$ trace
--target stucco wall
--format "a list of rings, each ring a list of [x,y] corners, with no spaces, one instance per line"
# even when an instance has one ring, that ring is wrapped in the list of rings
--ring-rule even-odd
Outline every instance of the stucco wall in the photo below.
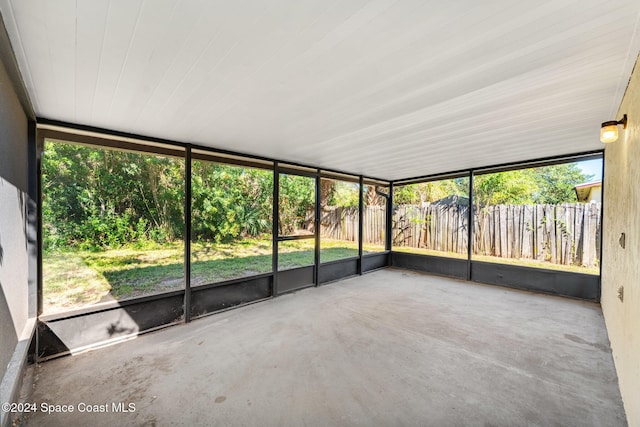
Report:
[[[626,131],[622,132],[618,141],[607,145],[605,149],[605,174],[604,185],[602,291],[601,302],[610,339],[614,359],[618,375],[621,392],[630,426],[640,426],[640,66],[637,62],[635,69],[617,115],[616,120],[626,113],[629,121]],[[626,248],[623,249],[619,243],[621,232],[626,234]],[[618,287],[624,287],[624,303],[618,299]],[[603,118],[603,122],[612,118]]]
[[[27,230],[28,176],[28,121],[2,62],[0,62],[0,380],[4,376],[17,344],[27,324],[29,313],[29,253],[26,234]],[[0,395],[1,402],[8,397]]]

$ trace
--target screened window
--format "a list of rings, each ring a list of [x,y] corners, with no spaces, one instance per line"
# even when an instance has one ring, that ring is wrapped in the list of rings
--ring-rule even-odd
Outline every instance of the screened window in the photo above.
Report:
[[[131,152],[127,152],[59,142],[45,141],[42,163],[43,283],[43,314],[50,314],[100,303],[137,297],[183,288],[184,172],[184,159]]]
[[[602,177],[602,158],[592,160],[479,175],[474,178],[474,223],[473,260],[503,263],[539,268],[556,269],[599,275],[600,243],[601,226],[600,222]]]
[[[363,188],[363,203],[364,207],[363,212],[363,253],[370,253],[385,251],[386,219],[387,200],[383,195],[389,195],[389,187],[365,184]]]
[[[315,178],[306,176],[280,173],[279,178],[279,204],[278,233],[280,239],[290,239],[278,241],[278,270],[283,270],[312,265],[315,263],[315,205],[316,201]]]
[[[467,245],[468,233],[469,200],[468,193],[469,181],[467,177],[460,178],[440,180],[394,187],[393,238],[393,251],[459,258],[466,258],[468,254]]]
[[[326,262],[358,256],[359,234],[359,184],[351,182],[322,178],[321,183],[320,248],[321,248],[320,257],[321,262]]]
[[[272,219],[273,171],[217,163],[194,159],[192,163],[192,205],[191,286],[201,285],[255,275],[272,271]]]

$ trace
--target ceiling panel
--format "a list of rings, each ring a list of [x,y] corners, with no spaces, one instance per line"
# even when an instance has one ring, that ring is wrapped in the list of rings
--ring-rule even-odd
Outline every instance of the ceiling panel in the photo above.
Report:
[[[396,179],[597,149],[602,147],[598,139],[599,122],[614,118],[640,47],[638,28],[640,2],[634,0],[533,1],[455,1],[438,3],[407,0],[278,0],[198,1],[194,0],[114,1],[64,0],[0,0],[0,9],[38,117],[175,140],[390,179]]]

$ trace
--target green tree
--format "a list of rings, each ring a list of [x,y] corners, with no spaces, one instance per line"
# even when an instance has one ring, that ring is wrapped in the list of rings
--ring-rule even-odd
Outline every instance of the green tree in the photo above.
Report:
[[[335,181],[332,195],[328,202],[329,206],[356,207],[359,205],[359,185],[356,183],[341,181]]]
[[[535,176],[530,170],[515,170],[510,171],[474,176],[474,203],[481,206],[503,204],[529,204],[534,203],[534,195],[540,192],[539,186]]]
[[[192,165],[192,234],[195,239],[219,242],[228,242],[244,236],[256,236],[269,231],[271,227],[273,182],[273,173],[269,171],[214,163],[203,161],[194,161]]]
[[[546,204],[575,203],[577,200],[574,188],[577,184],[591,181],[594,175],[585,175],[580,169],[576,163],[567,163],[562,164],[536,168],[536,175],[539,192],[533,196],[535,203]]]
[[[399,204],[419,204],[427,202],[432,203],[451,196],[456,196],[467,197],[468,193],[468,178],[457,178],[455,179],[449,179],[434,181],[423,183],[410,184],[402,186],[394,187],[394,203]]]
[[[309,177],[285,174],[281,174],[279,178],[279,231],[280,235],[287,235],[301,229],[307,229],[313,218],[309,217],[315,208],[315,179]]]
[[[594,176],[584,174],[576,163],[565,163],[561,164],[535,168],[523,169],[474,176],[474,197],[475,203],[482,206],[500,204],[550,204],[573,203],[577,201],[574,189],[575,185],[588,181]]]
[[[114,247],[151,240],[168,241],[181,237],[184,222],[183,209],[184,164],[182,160],[46,141],[42,164],[44,250],[71,247]]]

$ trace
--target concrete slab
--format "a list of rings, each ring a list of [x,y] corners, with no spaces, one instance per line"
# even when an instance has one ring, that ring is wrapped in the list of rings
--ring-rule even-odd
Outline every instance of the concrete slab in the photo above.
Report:
[[[68,426],[75,425],[110,426],[118,425],[369,426],[375,425],[468,426],[586,426],[626,426],[626,422],[601,310],[597,304],[390,269],[307,290],[139,337],[135,340],[80,355],[62,358],[39,365],[36,387],[30,401],[38,405],[38,411],[26,417],[26,425]],[[45,405],[71,405],[73,413],[42,413]],[[109,412],[87,414],[87,405],[105,405],[90,408]],[[131,412],[114,412],[125,407]]]

